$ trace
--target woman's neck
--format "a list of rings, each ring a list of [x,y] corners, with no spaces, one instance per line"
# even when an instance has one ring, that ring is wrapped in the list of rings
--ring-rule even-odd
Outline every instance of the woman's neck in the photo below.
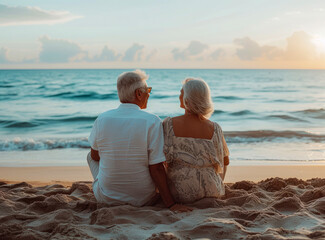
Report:
[[[196,119],[201,121],[206,120],[203,116],[198,116],[200,115],[191,112],[185,109],[185,111],[184,116],[189,118]]]

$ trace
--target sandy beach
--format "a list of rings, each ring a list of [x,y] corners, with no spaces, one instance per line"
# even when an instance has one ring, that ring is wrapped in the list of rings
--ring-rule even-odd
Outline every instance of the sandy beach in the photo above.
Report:
[[[64,182],[71,185],[74,181],[92,181],[92,177],[88,167],[84,166],[70,166],[65,167],[61,166],[55,167],[0,167],[0,181],[27,182],[37,184]],[[227,183],[232,183],[245,180],[257,182],[265,179],[274,177],[287,178],[296,178],[305,180],[313,178],[325,178],[325,165],[274,165],[234,166],[229,165],[225,181]]]
[[[160,201],[153,207],[113,206],[97,203],[92,192],[91,177],[88,167],[62,167],[0,168],[0,175],[2,179],[0,183],[0,239],[198,239],[202,238],[211,239],[325,239],[325,166],[230,166],[226,182],[226,195],[219,199],[203,199],[191,205],[196,209],[189,213],[174,213],[165,208]]]

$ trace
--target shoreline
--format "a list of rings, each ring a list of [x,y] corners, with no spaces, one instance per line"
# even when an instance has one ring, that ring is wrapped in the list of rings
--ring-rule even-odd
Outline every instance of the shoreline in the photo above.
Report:
[[[0,181],[11,182],[28,182],[33,185],[55,184],[58,183],[68,186],[77,181],[92,182],[93,180],[88,166],[52,166],[50,167],[0,167]],[[225,183],[232,183],[245,180],[246,181],[251,181],[256,182],[270,178],[278,177],[283,178],[296,178],[304,180],[315,178],[325,178],[325,165],[253,165],[249,166],[229,166],[226,174]]]

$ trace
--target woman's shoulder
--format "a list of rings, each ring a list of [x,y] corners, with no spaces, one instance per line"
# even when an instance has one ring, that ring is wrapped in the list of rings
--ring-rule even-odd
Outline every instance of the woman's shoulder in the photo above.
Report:
[[[217,122],[211,121],[214,126],[214,129],[216,133],[222,133],[222,128],[221,127]]]
[[[163,124],[166,124],[171,121],[171,117],[167,117],[163,120]]]
[[[175,121],[175,122],[182,121],[183,117],[182,114],[181,116],[171,117],[166,117],[163,121],[163,123],[168,124],[166,123],[170,124]]]
[[[166,132],[166,130],[171,128],[172,124],[171,125],[172,118],[171,117],[167,117],[163,120],[162,125],[163,123],[163,128]]]

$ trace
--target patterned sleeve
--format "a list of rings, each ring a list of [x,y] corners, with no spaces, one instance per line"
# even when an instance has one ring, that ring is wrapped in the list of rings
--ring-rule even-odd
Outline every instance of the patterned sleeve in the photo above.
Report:
[[[225,158],[224,160],[224,165],[229,165],[229,150],[225,139],[223,135],[222,137],[223,147],[223,154],[224,158],[227,157],[228,157],[225,162]]]
[[[224,136],[222,137],[223,145],[223,153],[224,157],[230,156],[229,155],[229,150]]]
[[[220,126],[216,123],[216,131],[219,136],[220,142],[222,142],[222,155],[223,161],[225,157],[228,157],[229,157],[229,151],[224,135],[222,130]],[[223,163],[225,164],[223,165],[229,165],[229,158],[227,158],[227,161]]]
[[[170,148],[171,147],[169,143],[169,139],[170,123],[170,117],[168,117],[164,119],[163,124],[164,140],[164,150],[163,150],[166,157],[166,161],[169,162],[169,158]]]

